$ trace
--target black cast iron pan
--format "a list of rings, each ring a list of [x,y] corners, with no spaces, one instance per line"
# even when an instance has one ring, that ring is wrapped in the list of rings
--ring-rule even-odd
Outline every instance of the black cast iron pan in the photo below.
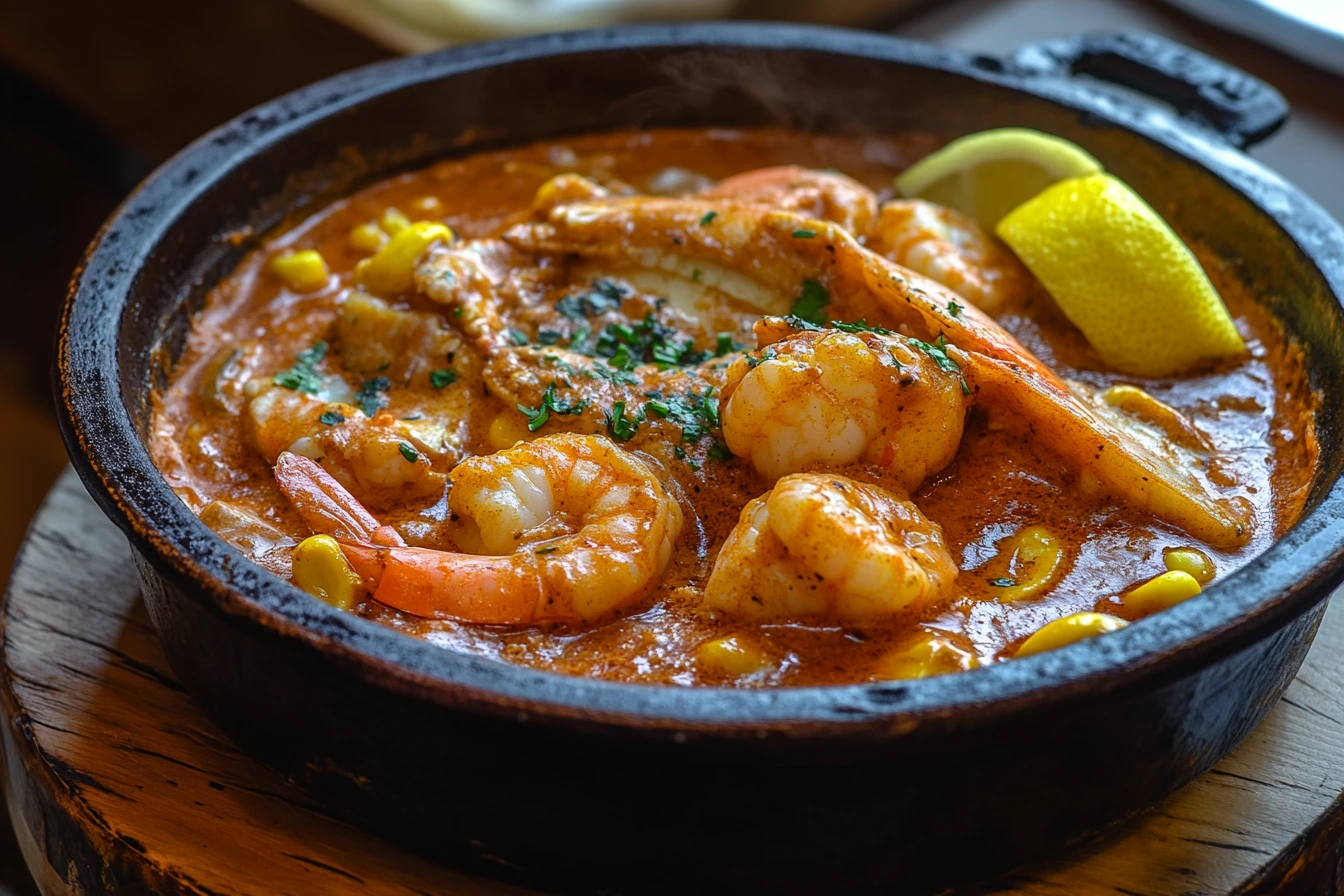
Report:
[[[1156,37],[1126,34],[1033,46],[1008,59],[973,56],[874,34],[789,26],[709,24],[595,31],[470,46],[355,70],[268,103],[199,140],[149,178],[107,223],[76,274],[60,331],[58,385],[70,455],[98,503],[129,535],[149,610],[175,670],[210,715],[245,747],[319,795],[336,813],[444,859],[534,882],[613,891],[924,892],[1031,860],[1153,803],[1212,764],[1255,726],[1295,673],[1344,564],[1344,451],[1337,438],[1344,415],[1344,233],[1315,204],[1238,151],[1272,132],[1288,111],[1279,94],[1249,76]],[[166,486],[143,447],[148,396],[181,346],[193,310],[252,245],[226,236],[263,233],[287,216],[390,173],[473,150],[625,126],[782,124],[835,133],[964,132],[1011,124],[1037,128],[1078,142],[1146,197],[1181,230],[1232,263],[1307,348],[1313,386],[1320,390],[1321,466],[1304,519],[1266,554],[1198,597],[1120,632],[1044,655],[954,676],[904,683],[770,691],[645,687],[563,677],[448,652],[329,608],[247,562],[202,525]],[[1095,78],[1124,84],[1167,102],[1169,110],[1097,88]]]

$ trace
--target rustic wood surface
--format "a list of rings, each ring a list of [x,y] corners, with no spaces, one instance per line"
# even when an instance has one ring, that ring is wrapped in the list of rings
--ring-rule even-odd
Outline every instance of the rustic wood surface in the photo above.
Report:
[[[123,892],[228,896],[235,894],[518,894],[522,891],[456,874],[329,818],[307,797],[237,751],[197,710],[168,669],[137,593],[127,545],[67,470],[40,511],[18,560],[3,610],[4,679],[0,683],[8,805],[28,864],[45,896]],[[1264,724],[1227,760],[1152,812],[1058,863],[985,888],[985,892],[1067,896],[1330,892],[1318,882],[1334,879],[1344,762],[1344,622],[1344,605],[1329,611],[1302,672]]]

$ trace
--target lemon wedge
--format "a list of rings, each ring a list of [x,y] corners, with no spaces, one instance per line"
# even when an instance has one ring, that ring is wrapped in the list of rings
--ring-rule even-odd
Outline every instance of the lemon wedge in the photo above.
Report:
[[[972,217],[989,232],[1013,208],[1060,180],[1098,173],[1104,169],[1095,158],[1069,141],[1026,128],[1002,128],[979,132],[959,138],[923,159],[897,177],[894,184],[903,196],[920,198],[956,209]]]
[[[1191,251],[1150,206],[1123,182],[1106,173],[1060,181],[1019,206],[999,222],[995,232],[1012,248],[1105,361],[1121,372],[1142,376],[1165,376],[1185,370],[1201,362],[1241,353],[1246,349],[1222,300]]]

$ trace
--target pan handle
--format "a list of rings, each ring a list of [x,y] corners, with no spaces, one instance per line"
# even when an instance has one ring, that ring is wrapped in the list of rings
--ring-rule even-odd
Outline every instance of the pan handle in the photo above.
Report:
[[[1184,118],[1211,128],[1235,147],[1245,149],[1267,138],[1281,126],[1291,110],[1285,98],[1271,85],[1231,65],[1161,36],[1139,31],[1122,31],[1034,42],[1016,49],[1008,63],[1016,73],[1064,76],[1085,75],[1135,90],[1172,106]]]

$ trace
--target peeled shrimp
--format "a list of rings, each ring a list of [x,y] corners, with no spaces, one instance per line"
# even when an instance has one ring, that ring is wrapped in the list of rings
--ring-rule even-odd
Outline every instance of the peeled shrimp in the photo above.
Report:
[[[906,337],[869,332],[853,334],[834,330],[800,332],[774,342],[768,334],[772,324],[764,322],[756,328],[763,350],[731,364],[720,405],[725,441],[734,454],[749,458],[757,470],[772,479],[822,463],[831,467],[858,461],[884,469],[907,494],[951,461],[959,445],[969,401],[959,374],[939,368],[933,356],[911,344]]]
[[[418,616],[459,619],[482,624],[521,624],[550,621],[575,624],[594,620],[637,603],[655,587],[683,525],[681,510],[646,464],[602,437],[566,434],[541,438],[492,455],[473,457],[457,465],[450,474],[449,511],[463,524],[458,542],[477,554],[405,546],[393,530],[382,526],[315,463],[293,454],[282,455],[276,467],[276,480],[312,529],[335,536],[349,562],[378,602]]]
[[[704,594],[705,606],[731,615],[760,620],[821,616],[832,619],[860,620],[932,603],[945,594],[959,572],[944,543],[940,527],[923,516],[912,503],[898,499],[881,488],[831,474],[795,474],[782,478],[769,493],[748,503],[718,555]]]
[[[867,236],[877,218],[877,200],[873,192],[862,184],[840,173],[803,168],[798,166],[780,166],[751,171],[728,178],[703,191],[698,195],[713,199],[723,199],[780,210],[797,212],[807,217],[835,223],[859,237]]]
[[[1059,378],[977,307],[960,305],[957,294],[864,248],[848,231],[830,222],[747,206],[724,207],[706,227],[700,223],[714,207],[712,201],[632,198],[575,203],[554,208],[546,222],[519,226],[505,236],[512,244],[536,253],[630,260],[673,254],[690,264],[702,259],[738,271],[781,296],[798,296],[808,279],[824,289],[829,301],[826,316],[841,320],[869,319],[931,343],[941,336],[960,352],[962,372],[974,394],[972,400],[1003,424],[1044,443],[1099,484],[1098,493],[1109,494],[1184,529],[1211,544],[1228,548],[1247,542],[1251,521],[1243,503],[1219,498],[1196,472],[1171,466],[1079,400]]]
[[[1025,267],[1009,250],[983,231],[975,221],[955,210],[920,200],[895,200],[883,204],[875,228],[867,243],[869,248],[888,259],[946,286],[982,310],[994,315],[1027,296],[1033,280]]]

